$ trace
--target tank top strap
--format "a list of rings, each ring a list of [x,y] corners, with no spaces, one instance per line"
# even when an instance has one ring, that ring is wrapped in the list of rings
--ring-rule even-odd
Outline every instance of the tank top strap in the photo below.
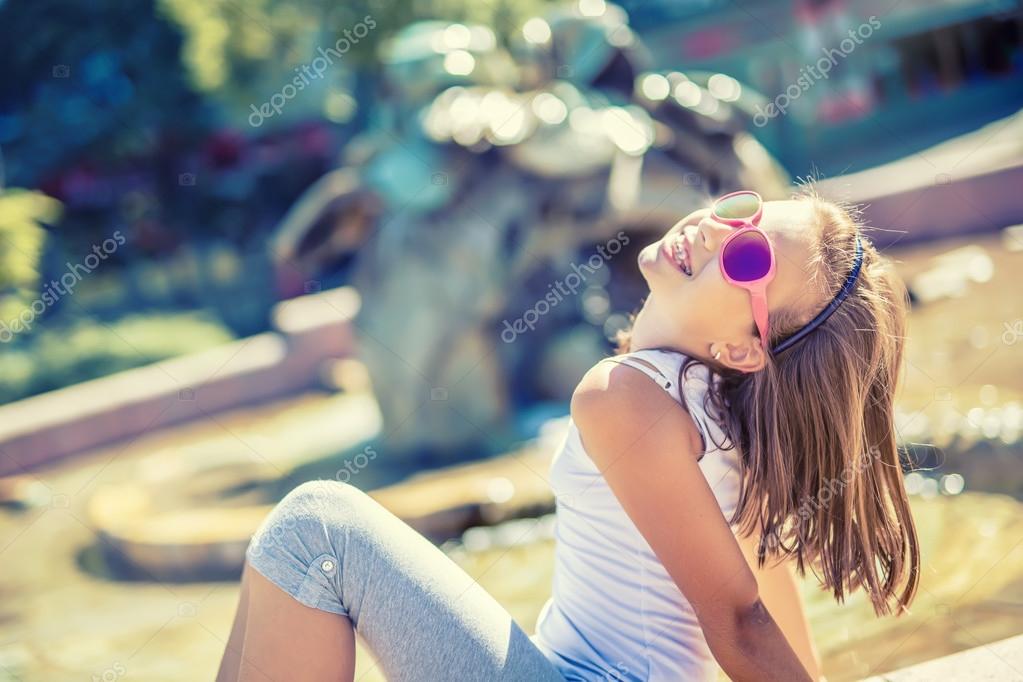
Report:
[[[682,405],[694,420],[704,442],[705,450],[714,444],[724,442],[724,433],[720,424],[707,411],[705,401],[712,379],[708,368],[701,364],[693,365],[683,378],[680,370],[688,357],[678,352],[656,349],[647,349],[616,356],[606,359],[638,369],[651,378],[674,399]]]
[[[666,374],[661,366],[648,357],[644,357],[645,350],[606,358],[605,361],[628,366],[643,372],[662,388],[670,394],[674,393],[672,389],[676,383],[677,375]]]

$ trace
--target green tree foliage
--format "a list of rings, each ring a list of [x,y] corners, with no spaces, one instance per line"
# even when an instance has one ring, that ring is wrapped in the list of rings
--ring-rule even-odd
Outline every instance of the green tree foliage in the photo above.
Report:
[[[201,103],[182,73],[179,56],[181,41],[179,28],[154,12],[153,0],[27,0],[0,3],[0,53],[6,74],[0,81],[0,145],[4,146],[8,184],[35,188],[48,175],[83,155],[102,164],[105,159],[145,154],[160,142],[165,131],[172,130],[176,136],[187,136],[200,126]]]
[[[40,293],[40,262],[46,243],[46,232],[42,225],[56,223],[62,210],[59,202],[38,192],[14,189],[0,193],[0,320],[9,321],[21,314]]]
[[[373,82],[380,77],[378,57],[382,43],[398,30],[419,19],[441,19],[489,25],[503,38],[518,30],[528,17],[541,13],[546,3],[539,0],[501,0],[481,2],[474,0],[359,0],[342,4],[327,0],[236,0],[198,3],[191,0],[160,0],[163,13],[178,23],[186,36],[182,57],[195,87],[232,108],[231,121],[243,114],[247,117],[249,104],[262,102],[293,78],[295,68],[309,63],[317,54],[317,48],[328,48],[364,21],[375,26],[363,38],[354,42],[340,64],[332,68],[322,88],[310,88],[315,95],[302,97],[290,114],[330,112],[329,99],[339,91],[364,90],[351,81]],[[367,107],[372,103],[360,97],[360,106]]]

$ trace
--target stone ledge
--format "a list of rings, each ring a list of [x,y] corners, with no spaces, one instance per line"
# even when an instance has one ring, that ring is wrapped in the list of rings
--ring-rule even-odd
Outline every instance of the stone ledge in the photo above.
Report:
[[[0,476],[23,472],[56,459],[139,436],[146,431],[293,394],[318,383],[323,362],[352,355],[356,343],[352,321],[359,308],[359,297],[352,288],[343,287],[279,303],[274,310],[274,330],[215,348],[110,375],[0,406]]]
[[[866,679],[861,682],[931,682],[938,680],[1008,682],[1023,682],[1023,634],[1000,641],[983,645],[947,656],[922,663],[906,668]]]

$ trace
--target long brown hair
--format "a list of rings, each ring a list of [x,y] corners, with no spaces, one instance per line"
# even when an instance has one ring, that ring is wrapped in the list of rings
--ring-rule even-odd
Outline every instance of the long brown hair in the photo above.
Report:
[[[808,184],[798,198],[810,202],[820,226],[820,237],[812,264],[822,308],[836,293],[852,268],[855,235],[860,232],[864,262],[852,293],[826,322],[797,344],[775,356],[771,353],[763,370],[748,374],[711,364],[716,377],[705,406],[720,420],[729,441],[721,446],[739,448],[743,484],[732,523],[742,535],[759,537],[759,562],[778,556],[794,557],[800,575],[811,569],[839,602],[858,587],[867,592],[877,615],[904,611],[917,591],[920,569],[918,540],[905,489],[895,433],[893,401],[903,355],[907,301],[906,289],[888,259],[883,258],[862,232],[858,211],[821,199]],[[772,346],[800,329],[818,310],[789,311],[772,311]],[[683,374],[697,361],[683,363]]]

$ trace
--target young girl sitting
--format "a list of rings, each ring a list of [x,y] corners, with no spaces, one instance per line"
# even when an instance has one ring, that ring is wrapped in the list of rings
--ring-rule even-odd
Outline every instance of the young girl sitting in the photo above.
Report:
[[[650,291],[619,354],[592,367],[574,391],[568,437],[553,462],[549,477],[557,501],[556,558],[552,595],[529,638],[499,604],[438,549],[363,493],[343,483],[318,481],[303,484],[279,503],[249,544],[239,608],[217,680],[353,680],[356,630],[389,680],[558,680],[715,680],[719,664],[732,680],[809,680],[821,675],[794,576],[810,569],[838,601],[857,588],[865,591],[879,615],[903,609],[912,601],[919,578],[919,553],[895,442],[892,403],[902,356],[906,312],[904,287],[849,212],[808,192],[792,200],[764,202],[754,192],[738,192],[684,218],[639,255],[639,266]]]

